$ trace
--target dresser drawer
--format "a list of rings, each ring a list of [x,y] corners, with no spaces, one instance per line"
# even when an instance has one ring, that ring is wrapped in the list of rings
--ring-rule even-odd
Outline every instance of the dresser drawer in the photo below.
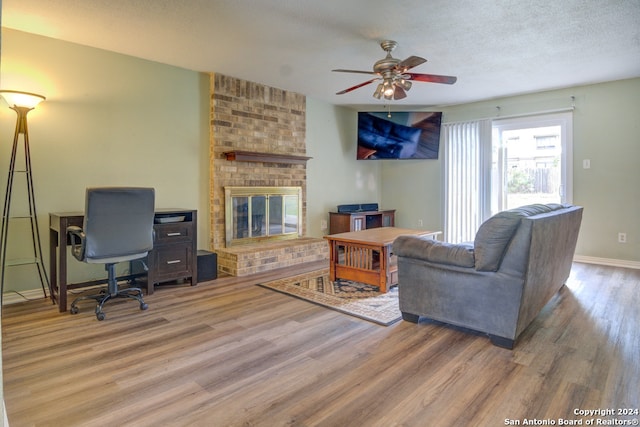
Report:
[[[148,256],[147,287],[147,294],[153,294],[155,285],[165,282],[172,282],[189,278],[192,286],[197,284],[197,211],[193,210],[171,209],[156,210],[156,215],[154,227],[154,245]],[[178,219],[178,222],[173,222]]]
[[[183,223],[167,224],[157,224],[154,226],[155,234],[155,244],[159,245],[191,241],[193,237],[192,235],[193,227],[191,222],[181,222]]]
[[[193,248],[191,243],[179,244],[164,247],[158,247],[153,249],[153,263],[156,269],[156,275],[155,279],[160,282],[166,279],[171,279],[182,276],[190,276],[192,273],[191,269],[193,262]]]

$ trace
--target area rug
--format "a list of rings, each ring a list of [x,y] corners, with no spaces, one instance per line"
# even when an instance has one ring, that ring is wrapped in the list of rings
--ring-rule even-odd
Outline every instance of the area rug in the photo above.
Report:
[[[379,293],[377,287],[366,284],[340,279],[332,283],[330,282],[328,269],[324,269],[260,284],[260,286],[302,299],[350,315],[385,326],[389,326],[401,319],[401,313],[398,304],[398,293],[397,286],[392,287],[387,293]]]

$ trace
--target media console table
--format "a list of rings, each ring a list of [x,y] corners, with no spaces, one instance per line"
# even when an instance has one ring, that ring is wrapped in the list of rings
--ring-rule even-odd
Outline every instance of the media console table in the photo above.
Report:
[[[146,288],[148,296],[153,293],[155,284],[167,281],[190,278],[192,286],[197,284],[197,211],[186,209],[156,209],[155,214],[154,229],[155,233],[154,247],[147,256],[146,263],[148,267]],[[67,283],[67,262],[69,241],[66,233],[67,227],[73,225],[82,227],[85,214],[76,212],[68,213],[50,213],[50,242],[49,246],[50,256],[49,260],[50,272],[50,296],[53,302],[58,304],[59,312],[67,311],[67,290],[72,289],[106,283],[106,279],[89,281],[78,283]],[[129,279],[145,275],[141,271],[137,274],[131,274],[117,279]]]
[[[393,227],[395,224],[395,210],[358,210],[347,212],[329,212],[329,234],[357,231],[381,227]]]
[[[398,283],[397,264],[391,250],[392,243],[399,235],[406,235],[427,236],[435,239],[441,232],[388,227],[381,227],[358,231],[341,233],[324,236],[328,240],[330,247],[330,273],[329,278],[332,282],[339,278],[370,284],[379,287],[380,293],[386,293],[389,287]]]

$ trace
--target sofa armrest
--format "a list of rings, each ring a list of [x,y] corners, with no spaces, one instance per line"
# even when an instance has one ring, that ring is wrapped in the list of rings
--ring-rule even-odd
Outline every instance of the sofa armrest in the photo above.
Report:
[[[473,244],[468,243],[452,244],[427,238],[406,235],[397,237],[393,244],[393,252],[395,255],[437,263],[462,267],[474,267],[475,263],[474,250]]]

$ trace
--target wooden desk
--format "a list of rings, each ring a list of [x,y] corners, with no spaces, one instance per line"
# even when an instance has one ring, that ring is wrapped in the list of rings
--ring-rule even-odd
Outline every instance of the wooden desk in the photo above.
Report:
[[[197,285],[197,211],[181,209],[158,209],[156,212],[154,249],[150,251],[146,261],[148,268],[146,289],[148,294],[152,294],[156,283],[190,277],[191,285]],[[68,227],[73,225],[82,227],[84,216],[82,212],[49,213],[50,223],[49,265],[50,271],[50,296],[53,302],[57,304],[61,313],[67,310],[67,290],[77,288],[106,283],[106,279],[67,284],[67,259],[68,255],[67,246],[70,245],[66,231]],[[185,216],[184,221],[173,223],[158,223],[160,217]],[[136,274],[131,274],[117,279],[127,279],[144,276],[143,271]]]
[[[380,227],[366,230],[334,234],[325,236],[330,246],[330,280],[334,281],[339,278],[370,284],[379,287],[380,292],[385,293],[389,287],[397,283],[397,265],[394,261],[395,257],[391,251],[392,242],[400,235],[428,236],[434,238],[442,232],[407,229],[392,227]]]

